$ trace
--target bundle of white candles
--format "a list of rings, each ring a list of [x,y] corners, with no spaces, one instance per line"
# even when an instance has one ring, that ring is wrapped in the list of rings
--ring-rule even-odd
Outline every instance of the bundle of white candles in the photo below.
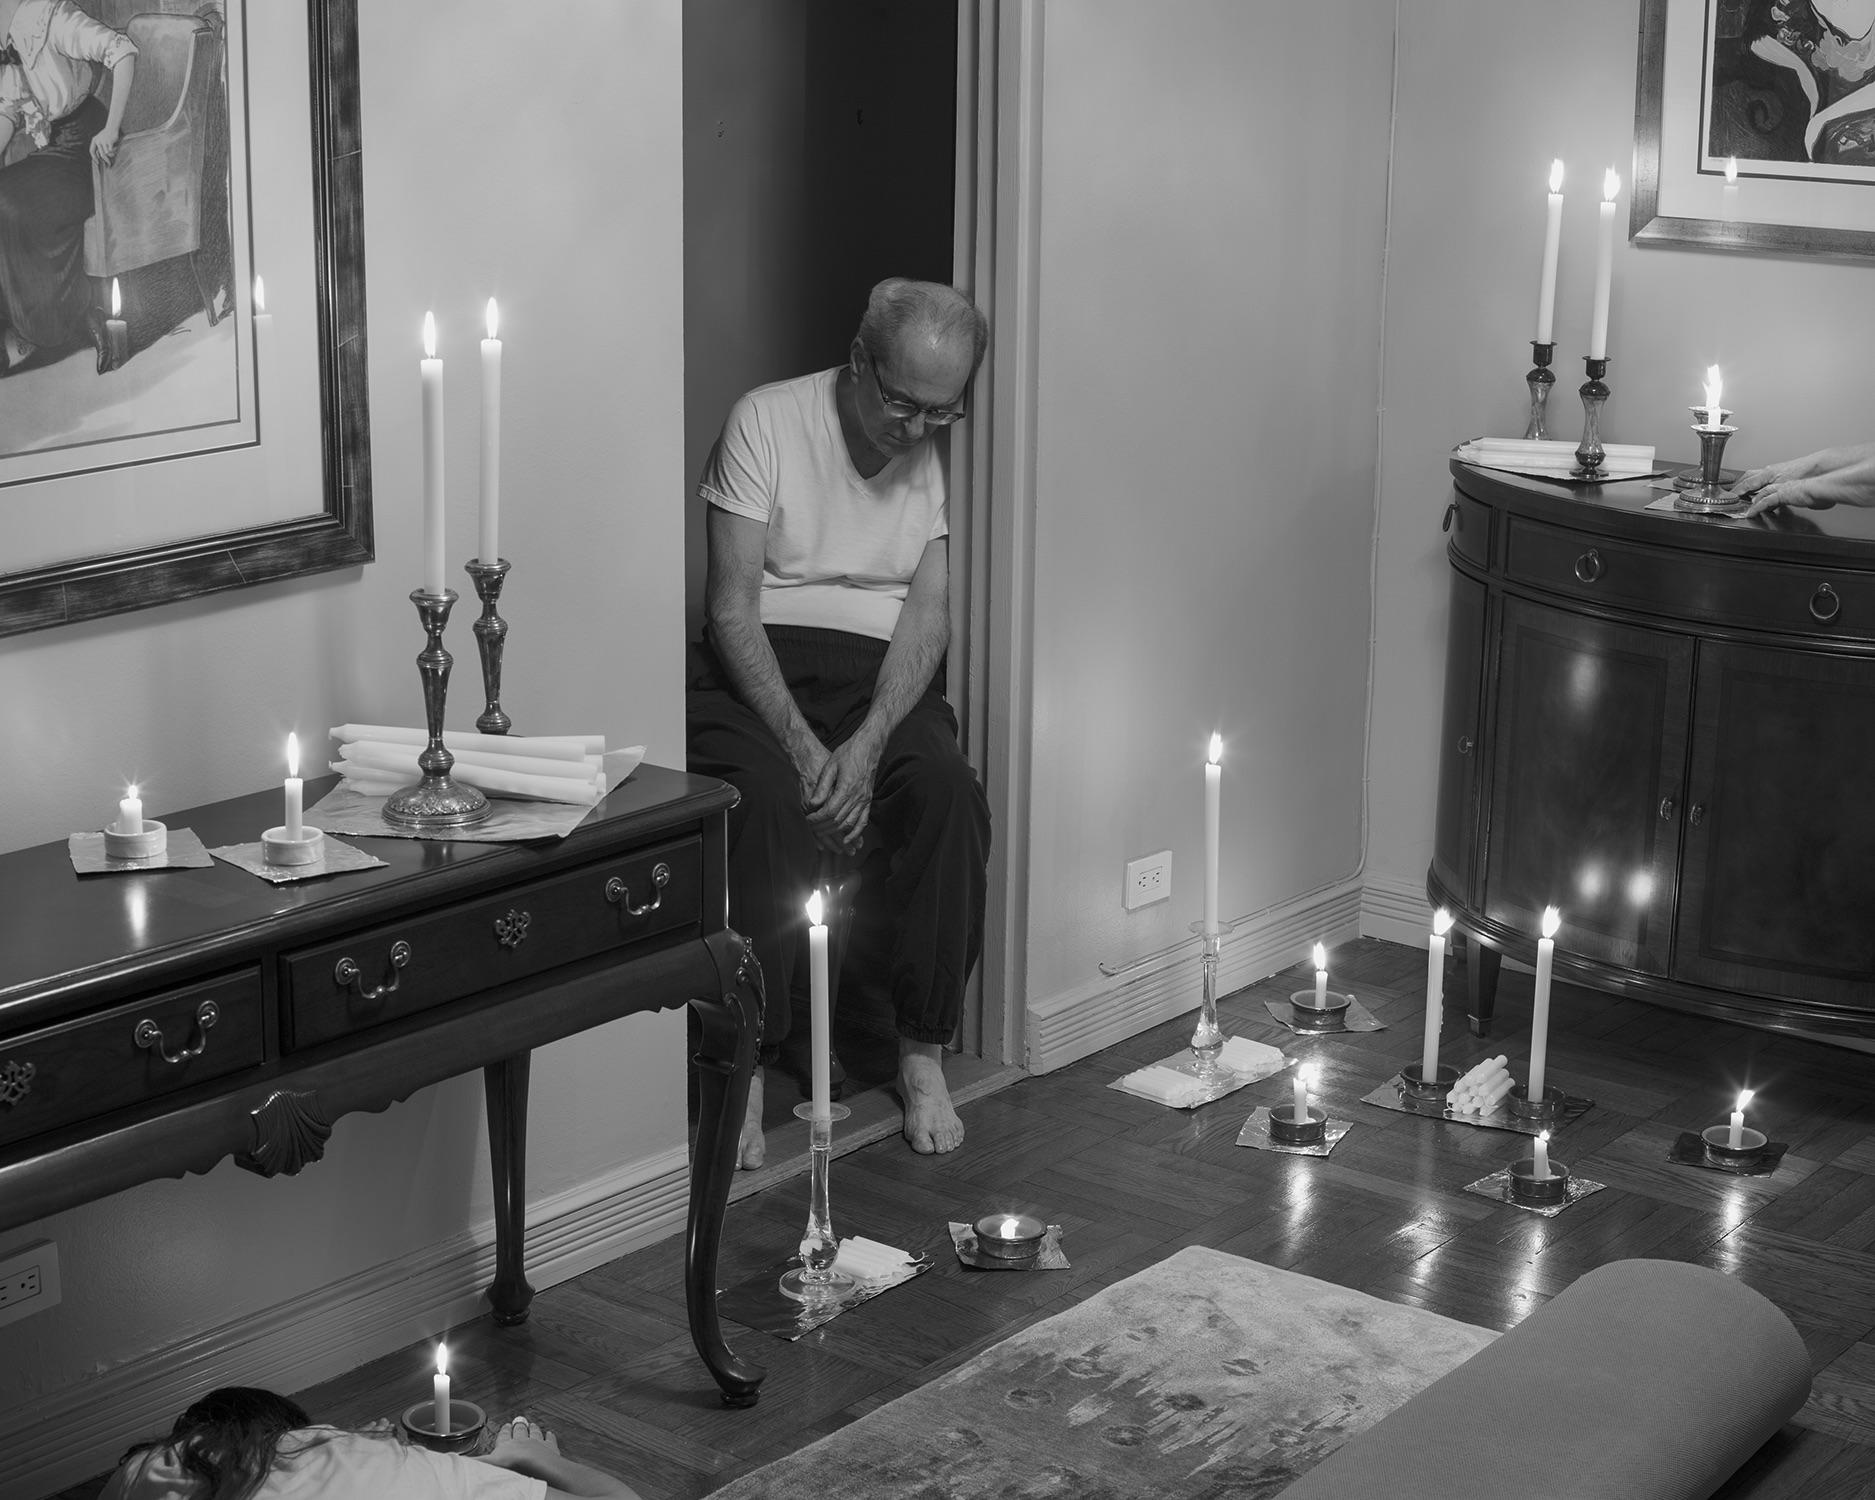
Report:
[[[1483,1114],[1495,1107],[1510,1091],[1514,1083],[1507,1066],[1507,1056],[1501,1055],[1480,1063],[1461,1076],[1448,1095],[1448,1107],[1462,1113]]]
[[[494,796],[523,800],[540,800],[591,806],[632,769],[643,755],[643,747],[607,753],[603,735],[554,737],[493,735],[445,731],[442,740],[455,759],[450,776]],[[343,775],[347,787],[367,795],[388,795],[421,776],[416,757],[428,743],[428,733],[418,728],[346,724],[329,731],[340,750],[330,769]]]

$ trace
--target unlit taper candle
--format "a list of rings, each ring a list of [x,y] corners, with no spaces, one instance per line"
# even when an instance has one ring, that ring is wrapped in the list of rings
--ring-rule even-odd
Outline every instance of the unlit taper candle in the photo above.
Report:
[[[437,357],[437,332],[433,313],[426,312],[423,325],[424,359],[420,362],[422,411],[424,591],[439,596],[445,589],[444,537],[445,525],[444,462],[444,404],[443,361]]]
[[[500,491],[500,452],[502,343],[498,337],[498,307],[492,296],[486,306],[486,336],[481,345],[481,391],[479,561],[490,566],[499,560],[498,523]]]

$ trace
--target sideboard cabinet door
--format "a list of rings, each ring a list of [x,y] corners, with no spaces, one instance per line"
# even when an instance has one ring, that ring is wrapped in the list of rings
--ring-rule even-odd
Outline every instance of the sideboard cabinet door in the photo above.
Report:
[[[1719,642],[1701,644],[1695,701],[1683,886],[1674,977],[1703,985],[1875,1009],[1875,660]]]
[[[1689,638],[1507,598],[1504,604],[1497,683],[1485,900],[1488,918],[1534,936],[1545,905],[1561,908],[1569,952],[1645,973],[1668,973],[1682,812],[1680,804],[1694,648]]]
[[[1487,620],[1488,592],[1486,585],[1454,570],[1451,581],[1442,730],[1438,761],[1438,785],[1433,867],[1437,879],[1459,902],[1476,903],[1479,775],[1483,757],[1480,715]]]

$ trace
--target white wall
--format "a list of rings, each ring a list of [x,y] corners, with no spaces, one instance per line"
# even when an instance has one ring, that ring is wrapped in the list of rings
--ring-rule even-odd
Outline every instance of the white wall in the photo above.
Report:
[[[503,697],[522,730],[604,732],[613,745],[647,743],[653,761],[682,765],[681,24],[678,0],[562,0],[551,25],[519,24],[504,0],[364,0],[360,27],[371,404],[378,561],[352,570],[0,642],[0,764],[13,793],[0,802],[0,848],[16,848],[96,825],[115,790],[127,741],[147,771],[151,816],[277,783],[282,733],[346,721],[418,722],[418,630],[406,594],[419,580],[418,328],[424,309],[437,309],[448,344],[451,567],[474,549],[477,327],[485,298],[501,298],[506,359],[504,553],[516,563],[502,605],[510,624]],[[150,1184],[0,1238],[0,1250],[47,1235],[58,1241],[64,1303],[0,1334],[0,1451],[18,1452],[7,1428],[77,1386],[370,1269],[414,1259],[489,1218],[480,1082],[470,1076],[336,1126],[326,1160],[295,1179],[266,1182],[225,1163],[205,1177]],[[683,1149],[682,1017],[669,1014],[624,1021],[536,1056],[529,1197],[568,1192]],[[459,612],[453,726],[474,719],[475,656]],[[264,1384],[273,1372],[264,1340],[238,1375]],[[384,1326],[379,1349],[438,1330]],[[117,1449],[141,1431],[99,1432],[99,1446]]]
[[[1137,959],[1181,938],[1202,909],[1202,759],[1214,728],[1226,738],[1220,906],[1228,920],[1358,873],[1392,21],[1366,0],[1326,0],[1304,7],[1208,0],[1077,0],[1047,8],[1043,46],[1034,620],[1034,720],[1028,970],[1030,1009],[1100,982],[1096,962]],[[1129,914],[1121,908],[1123,862],[1166,846],[1174,850],[1173,899]]]
[[[1385,428],[1382,446],[1368,889],[1422,902],[1432,839],[1449,570],[1439,523],[1450,492],[1448,448],[1471,434],[1522,434],[1549,162],[1561,156],[1569,168],[1555,327],[1559,382],[1550,404],[1555,436],[1580,435],[1582,362],[1590,317],[1596,208],[1603,168],[1613,165],[1623,178],[1614,268],[1604,440],[1655,443],[1663,460],[1692,461],[1698,452],[1686,425],[1705,365],[1720,362],[1740,430],[1727,447],[1726,463],[1749,467],[1832,443],[1869,439],[1864,353],[1875,340],[1875,267],[1626,244],[1637,36],[1634,0],[1578,0],[1565,8],[1505,5],[1496,0],[1442,0],[1403,7],[1386,320]]]

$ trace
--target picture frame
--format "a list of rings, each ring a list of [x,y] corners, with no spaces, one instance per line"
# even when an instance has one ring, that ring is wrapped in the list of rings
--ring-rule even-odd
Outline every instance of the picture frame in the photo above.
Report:
[[[1640,0],[1630,240],[1638,246],[1666,246],[1859,260],[1875,256],[1875,169],[1785,160],[1770,164],[1739,161],[1740,181],[1728,202],[1722,162],[1708,152],[1718,132],[1711,130],[1716,20],[1739,5],[1739,0]]]
[[[18,572],[0,572],[0,636],[14,635],[327,570],[363,565],[375,558],[371,496],[357,0],[307,0],[311,246],[309,302],[317,353],[317,431],[300,434],[301,451],[319,454],[318,509],[203,535],[183,516],[178,521],[179,539],[49,562]],[[188,493],[190,466],[216,463],[217,455],[167,460],[183,467],[178,481]],[[213,482],[206,468],[196,487]]]

